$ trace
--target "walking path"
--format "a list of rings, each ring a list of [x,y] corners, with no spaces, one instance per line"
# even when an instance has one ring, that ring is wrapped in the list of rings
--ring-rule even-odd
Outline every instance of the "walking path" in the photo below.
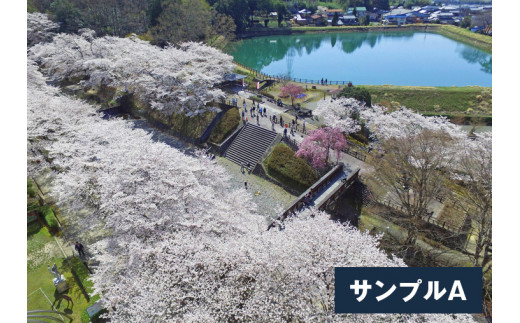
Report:
[[[297,121],[298,126],[297,129],[293,135],[290,134],[290,127],[295,117],[288,113],[287,109],[270,102],[263,102],[259,104],[262,109],[267,108],[266,116],[258,118],[258,122],[255,114],[252,118],[250,109],[251,109],[253,102],[249,98],[250,96],[257,95],[255,93],[246,91],[240,91],[237,95],[233,95],[227,99],[238,98],[238,109],[241,116],[243,111],[245,116],[250,123],[257,124],[267,129],[275,131],[283,136],[285,127],[282,127],[279,122],[281,116],[283,118],[283,122],[288,125],[287,136],[296,141],[299,145],[307,135],[308,131],[317,129],[320,123],[315,121],[310,121],[310,118],[305,118],[306,122],[306,133],[303,133],[303,120],[299,117]],[[359,168],[361,169],[360,174],[364,175],[374,172],[374,167],[343,152],[341,152],[339,160],[345,164],[345,167],[353,169]],[[274,130],[271,121],[273,115],[275,115],[278,122],[274,124]],[[245,100],[247,107],[247,112],[245,112],[243,104]],[[255,106],[257,106],[258,102],[255,102]]]

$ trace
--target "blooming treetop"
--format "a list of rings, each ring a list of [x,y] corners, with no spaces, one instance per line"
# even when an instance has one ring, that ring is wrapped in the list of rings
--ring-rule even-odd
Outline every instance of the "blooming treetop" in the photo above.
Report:
[[[30,57],[40,64],[53,82],[79,82],[86,90],[103,86],[115,89],[114,100],[126,94],[133,94],[139,101],[164,114],[181,113],[191,116],[208,111],[207,104],[222,99],[225,94],[214,86],[224,80],[223,76],[232,70],[232,57],[218,50],[200,43],[183,43],[178,47],[172,46],[162,49],[134,36],[121,38],[107,36],[96,39],[92,30],[81,30],[81,35],[59,34],[49,43],[36,45],[29,49]]]
[[[47,42],[51,40],[56,35],[55,31],[59,28],[59,25],[50,20],[46,14],[40,13],[27,13],[27,43],[28,47],[29,47],[41,42]]]
[[[101,295],[112,322],[158,322],[287,321],[321,322],[326,321],[370,322],[380,321],[435,322],[472,322],[469,315],[334,315],[334,266],[405,266],[401,260],[389,258],[377,248],[378,239],[351,227],[330,221],[326,213],[308,210],[286,223],[284,231],[268,230],[256,212],[256,208],[246,190],[229,190],[225,170],[208,159],[190,157],[163,143],[154,141],[146,131],[133,128],[130,122],[121,119],[103,120],[95,111],[97,107],[62,95],[47,84],[32,62],[28,66],[28,140],[46,151],[55,174],[52,192],[62,209],[69,209],[77,217],[95,220],[103,224],[107,234],[91,247],[99,265],[92,276],[95,291]],[[38,163],[29,163],[28,172],[38,171]],[[81,212],[87,206],[91,212]]]
[[[344,97],[334,100],[326,100],[318,102],[317,109],[312,112],[316,115],[321,116],[325,123],[327,125],[333,128],[337,128],[343,131],[346,135],[360,131],[361,129],[359,122],[355,116],[358,116],[361,109],[365,109],[367,107],[363,103],[352,98],[345,98]]]
[[[284,96],[288,96],[291,98],[291,102],[294,107],[294,99],[296,98],[305,91],[302,86],[298,86],[294,84],[289,83],[287,84],[281,88],[281,94]]]
[[[433,131],[444,131],[451,137],[460,139],[468,136],[457,126],[449,121],[446,117],[440,117],[436,116],[428,117],[422,115],[404,107],[399,110],[388,113],[386,108],[381,106],[376,105],[371,108],[365,108],[360,111],[360,117],[366,121],[368,127],[372,134],[372,137],[381,140],[385,140],[389,138],[401,138],[416,135],[422,131],[427,129]]]
[[[325,168],[329,158],[330,149],[334,150],[336,154],[336,162],[338,162],[341,150],[347,147],[347,143],[343,132],[337,128],[324,127],[322,128],[310,131],[308,136],[300,143],[299,148],[296,154],[298,157],[302,157],[310,161],[315,168]]]

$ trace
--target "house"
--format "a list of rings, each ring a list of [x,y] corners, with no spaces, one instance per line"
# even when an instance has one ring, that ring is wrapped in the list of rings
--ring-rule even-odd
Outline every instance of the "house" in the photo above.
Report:
[[[375,22],[379,21],[379,15],[375,12],[366,11],[365,16],[368,16],[370,22]]]
[[[405,15],[409,13],[413,12],[413,10],[405,9],[394,9],[385,15]],[[385,16],[384,14],[383,17]]]
[[[401,15],[386,15],[384,18],[383,22],[384,24],[395,25],[401,26],[406,24],[406,21],[407,15],[403,14]]]
[[[301,17],[306,18],[310,16],[312,12],[307,10],[308,9],[303,9],[299,11],[298,12],[298,13]]]
[[[422,23],[426,21],[427,21],[430,16],[430,14],[426,13],[422,13],[419,11],[413,11],[407,14],[407,23]]]
[[[454,17],[453,13],[449,12],[442,12],[438,14],[437,17],[441,23],[449,24],[454,22]]]
[[[303,18],[302,17],[300,14],[297,14],[296,17],[294,17],[297,24],[300,25],[306,25],[307,23],[307,19]]]
[[[422,11],[423,10],[428,13],[431,13],[439,10],[441,8],[437,6],[433,6],[430,5],[422,7]]]
[[[322,15],[317,14],[310,16],[310,22],[316,25],[316,26],[327,25],[326,22],[326,15]]]
[[[327,8],[326,13],[328,17],[333,17],[336,12],[339,16],[343,15],[343,11],[340,9],[328,9]]]
[[[356,8],[355,12],[356,10],[356,16],[359,17],[363,17],[365,16],[367,11],[366,7],[356,7],[355,10]]]
[[[357,17],[363,17],[365,16],[367,11],[366,7],[358,7],[352,8],[354,7],[351,7],[347,8],[347,15],[354,15]]]
[[[341,19],[345,25],[357,25],[358,23],[357,17],[353,15],[344,15]]]
[[[382,16],[383,16],[388,13],[390,12],[388,10],[378,9],[374,11],[377,15],[377,18],[376,18],[378,21],[381,20]]]

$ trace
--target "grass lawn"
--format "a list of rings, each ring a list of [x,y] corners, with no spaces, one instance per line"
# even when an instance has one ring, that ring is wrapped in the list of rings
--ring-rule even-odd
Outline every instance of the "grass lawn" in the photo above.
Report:
[[[492,113],[492,89],[488,87],[471,86],[465,87],[434,87],[404,86],[384,85],[380,86],[374,85],[363,85],[371,94],[373,104],[378,104],[393,108],[401,106],[405,106],[415,111],[427,114],[440,114],[463,115],[489,117]]]
[[[87,281],[88,273],[81,261],[77,258],[70,259],[71,267],[61,252],[57,243],[51,235],[46,227],[41,225],[38,221],[28,226],[27,239],[27,310],[49,310],[54,309],[66,313],[73,317],[73,322],[88,322],[88,315],[86,318],[84,311],[87,307],[94,303],[99,297],[90,297],[89,302],[82,290],[81,284],[91,296],[92,292],[92,283]],[[58,269],[65,277],[70,287],[66,294],[72,298],[74,304],[68,304],[66,300],[57,301],[55,290],[52,280],[52,276],[47,267],[51,266],[55,263]],[[70,267],[74,269],[75,276]]]
[[[225,113],[217,124],[214,128],[210,136],[209,140],[215,143],[220,143],[228,136],[240,125],[241,117],[237,108],[232,108]]]

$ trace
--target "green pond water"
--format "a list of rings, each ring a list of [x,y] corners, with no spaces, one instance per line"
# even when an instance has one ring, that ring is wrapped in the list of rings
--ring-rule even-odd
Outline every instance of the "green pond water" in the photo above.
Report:
[[[326,79],[335,82],[351,81],[355,84],[381,85],[385,84],[419,86],[492,86],[492,54],[435,33],[406,31],[392,31],[390,32],[344,33],[330,33],[268,36],[245,39],[233,44],[228,50],[237,62],[269,75],[278,76],[288,76],[298,81]]]

